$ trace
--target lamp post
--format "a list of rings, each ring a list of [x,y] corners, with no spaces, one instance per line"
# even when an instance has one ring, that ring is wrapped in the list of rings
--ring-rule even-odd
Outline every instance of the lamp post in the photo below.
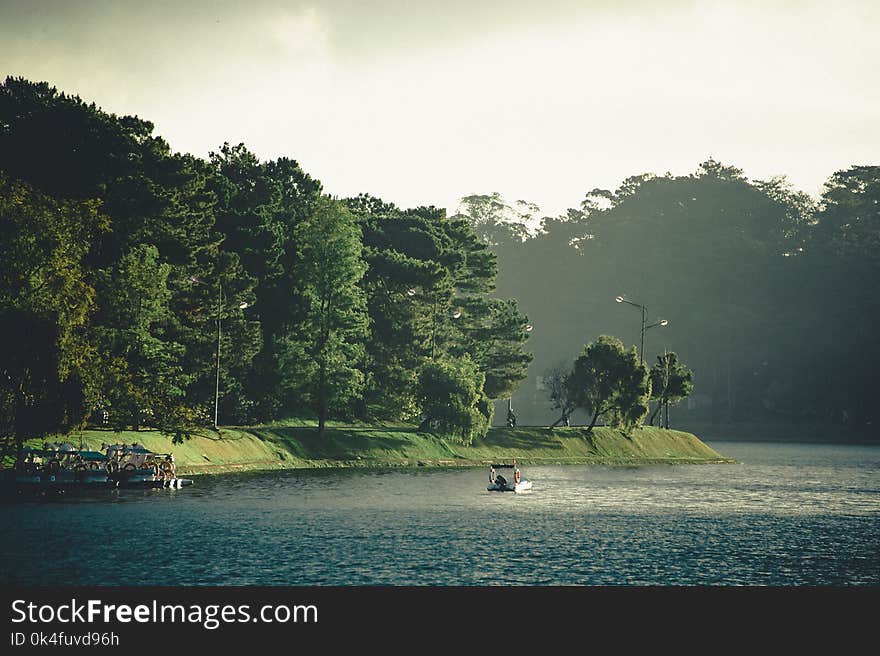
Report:
[[[516,416],[512,408],[512,396],[508,398],[508,403],[507,416],[506,423],[508,428],[514,428],[516,425]],[[528,324],[523,327],[524,332],[528,333],[532,331],[534,327],[530,324]]]
[[[437,300],[435,299],[432,306],[431,327],[430,356],[431,360],[435,360],[435,344],[437,325]],[[451,311],[449,316],[453,319],[458,320],[462,315],[462,311],[459,307]],[[416,296],[417,292],[416,288],[408,288],[406,295],[411,298]]]
[[[641,312],[640,348],[640,354],[643,365],[645,364],[644,349],[644,339],[645,333],[648,329],[659,326],[663,327],[668,325],[668,320],[664,319],[659,319],[652,324],[646,325],[646,320],[647,308],[643,305],[629,300],[623,295],[618,295],[615,299],[616,302],[621,303],[626,303],[636,307],[640,308]]]
[[[215,393],[215,405],[214,420],[213,424],[215,429],[219,431],[219,397],[220,375],[222,324],[222,312],[223,302],[222,283],[218,277],[218,298],[217,321],[217,339],[216,362]],[[190,277],[190,281],[196,284],[208,284],[194,277]],[[248,302],[240,302],[237,308],[242,309],[249,307]]]
[[[664,319],[658,319],[658,321],[649,325],[646,325],[646,320],[647,308],[643,305],[632,301],[628,299],[623,295],[618,295],[615,299],[616,302],[621,303],[625,303],[641,309],[640,348],[640,355],[643,363],[645,363],[644,350],[644,339],[645,333],[648,329],[659,326],[664,326],[668,325],[668,320]]]
[[[216,371],[215,402],[214,428],[219,431],[219,396],[220,374],[221,342],[222,303],[222,286],[218,279],[218,307],[217,330],[217,362]],[[250,305],[246,302],[241,302],[238,306],[239,309],[245,309]]]

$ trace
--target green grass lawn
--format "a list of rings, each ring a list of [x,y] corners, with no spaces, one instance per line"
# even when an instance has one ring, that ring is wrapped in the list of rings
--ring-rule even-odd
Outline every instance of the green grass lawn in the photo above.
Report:
[[[550,429],[542,427],[492,428],[486,437],[466,446],[438,435],[417,432],[414,426],[401,424],[366,424],[331,422],[323,436],[319,436],[313,421],[292,419],[263,426],[221,428],[219,433],[207,429],[181,445],[172,445],[170,438],[154,431],[120,432],[89,430],[73,433],[62,439],[78,444],[81,440],[89,448],[98,449],[103,442],[137,442],[153,451],[174,454],[180,474],[220,473],[231,471],[343,466],[418,466],[482,465],[494,461],[510,461],[514,458],[524,464],[572,464],[595,463],[608,464],[732,462],[689,433],[650,427],[639,428],[630,437],[608,427],[596,427],[590,434],[580,427]]]

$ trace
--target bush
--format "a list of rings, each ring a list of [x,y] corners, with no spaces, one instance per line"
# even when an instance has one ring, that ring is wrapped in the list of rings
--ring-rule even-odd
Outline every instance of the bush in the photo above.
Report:
[[[471,444],[475,438],[485,437],[491,424],[493,409],[492,403],[483,390],[484,378],[468,355],[455,361],[450,359],[434,361],[423,367],[419,376],[418,398],[425,418],[420,429],[434,429],[464,444]]]

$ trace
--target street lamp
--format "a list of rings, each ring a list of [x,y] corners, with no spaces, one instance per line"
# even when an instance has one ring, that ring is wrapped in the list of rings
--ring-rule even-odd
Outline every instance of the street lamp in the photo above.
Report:
[[[431,360],[433,361],[435,357],[435,341],[437,325],[437,321],[436,302],[432,314],[431,348]],[[457,320],[462,316],[462,310],[459,308],[455,308],[449,315],[451,318]]]
[[[512,395],[508,399],[507,419],[506,422],[508,428],[514,428],[516,425],[516,416],[512,408]],[[529,333],[533,330],[533,326],[530,324],[526,324],[523,328],[524,332]]]
[[[628,299],[623,295],[619,295],[615,297],[615,301],[619,303],[626,303],[635,307],[640,308],[641,312],[640,348],[640,353],[643,364],[645,362],[644,351],[644,336],[646,331],[651,328],[659,326],[668,326],[668,320],[664,319],[660,319],[656,322],[646,326],[646,320],[647,308],[643,305],[632,301]]]
[[[215,398],[214,429],[219,430],[219,395],[220,373],[221,345],[222,329],[221,325],[222,321],[222,304],[223,300],[222,285],[218,277],[218,300],[217,323],[217,340],[216,363]],[[196,284],[208,285],[196,277],[191,276],[190,281]],[[250,306],[247,302],[242,301],[238,305],[238,309],[244,309]]]
[[[430,359],[433,361],[435,357],[435,346],[438,316],[437,309],[437,300],[436,297],[433,301],[431,317]],[[461,308],[457,307],[450,311],[449,317],[456,320],[461,317],[463,312]],[[408,297],[412,298],[416,296],[418,292],[415,287],[409,287],[405,293]]]

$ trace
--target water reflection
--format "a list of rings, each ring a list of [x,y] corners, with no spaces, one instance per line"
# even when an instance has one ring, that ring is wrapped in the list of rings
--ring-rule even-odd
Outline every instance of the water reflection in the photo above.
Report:
[[[323,470],[197,478],[195,487],[183,490],[121,491],[54,501],[4,503],[0,509],[6,529],[0,539],[1,581],[26,584],[437,585],[505,584],[880,584],[880,448],[721,443],[713,446],[741,461],[741,465],[659,466],[628,468],[585,466],[528,466],[523,473],[536,484],[530,494],[486,493],[486,472],[481,469]]]

